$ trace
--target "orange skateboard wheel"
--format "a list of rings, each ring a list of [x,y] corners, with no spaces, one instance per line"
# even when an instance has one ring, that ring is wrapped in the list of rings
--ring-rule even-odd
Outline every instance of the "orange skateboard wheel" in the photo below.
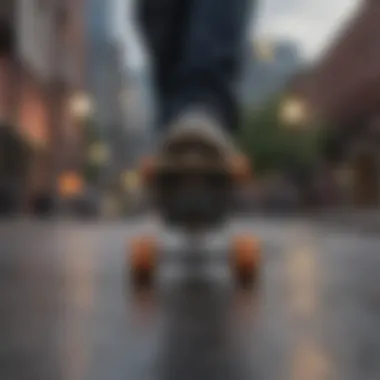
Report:
[[[261,258],[261,248],[258,240],[252,237],[248,236],[238,236],[233,239],[232,244],[232,262],[233,270],[239,282],[252,282],[255,278],[257,274],[260,264]]]
[[[146,237],[139,237],[135,238],[131,241],[130,250],[130,268],[132,275],[134,281],[141,282],[150,282],[152,279],[157,265],[158,245],[154,238],[145,236]]]

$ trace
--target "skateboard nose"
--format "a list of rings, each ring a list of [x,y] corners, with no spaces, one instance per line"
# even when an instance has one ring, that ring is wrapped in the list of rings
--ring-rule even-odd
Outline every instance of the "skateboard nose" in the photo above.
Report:
[[[238,182],[247,182],[251,180],[252,178],[252,173],[251,166],[249,161],[246,157],[242,156],[236,156],[231,158],[229,163],[230,171],[233,177]]]

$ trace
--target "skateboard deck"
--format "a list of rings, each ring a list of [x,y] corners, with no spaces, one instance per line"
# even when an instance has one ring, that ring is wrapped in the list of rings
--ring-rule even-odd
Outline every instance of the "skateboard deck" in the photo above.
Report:
[[[153,157],[143,160],[141,168],[141,173],[145,187],[155,207],[166,224],[170,226],[180,227],[193,233],[216,227],[227,220],[233,210],[234,191],[250,179],[250,169],[246,158],[242,156],[232,157],[226,160],[215,160],[197,156],[185,159],[177,156],[177,159],[165,160],[159,157]],[[239,284],[252,284],[256,278],[260,261],[260,245],[254,237],[242,234],[234,237],[230,243],[229,250],[229,264]],[[142,235],[132,240],[128,250],[130,254],[129,266],[133,282],[139,285],[151,284],[159,261],[160,244],[156,237]]]
[[[233,210],[235,190],[244,182],[248,180],[250,175],[249,166],[244,156],[232,157],[228,160],[214,160],[194,155],[182,160],[180,156],[172,160],[164,160],[157,157],[146,160],[141,172],[149,197],[162,218],[168,225],[189,228],[208,228],[216,226],[225,221]]]

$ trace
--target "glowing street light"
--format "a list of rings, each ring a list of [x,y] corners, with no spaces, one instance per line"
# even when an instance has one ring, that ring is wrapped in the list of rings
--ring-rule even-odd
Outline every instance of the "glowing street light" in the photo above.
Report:
[[[64,172],[58,180],[58,189],[62,197],[66,197],[66,198],[80,194],[83,190],[84,189],[84,185],[83,178],[82,178],[75,172]]]
[[[76,93],[70,98],[69,103],[69,110],[74,117],[80,120],[83,120],[87,118],[92,114],[93,110],[93,105],[91,100],[87,94],[83,93]]]
[[[307,108],[305,102],[297,98],[293,97],[285,100],[281,107],[280,112],[280,117],[283,122],[287,125],[300,127],[304,125],[308,118],[308,113]]]
[[[140,188],[140,178],[137,172],[135,171],[125,171],[121,176],[121,180],[123,185],[126,190],[132,190],[132,191],[136,190]]]

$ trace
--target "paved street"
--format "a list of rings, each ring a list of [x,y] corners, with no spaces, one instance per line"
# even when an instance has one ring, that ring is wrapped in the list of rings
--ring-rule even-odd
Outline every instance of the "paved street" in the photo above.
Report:
[[[125,222],[93,223],[12,221],[0,223],[0,380],[185,380],[189,379],[254,380],[380,380],[380,236],[314,224],[301,219],[273,219],[236,221],[225,231],[208,237],[202,261],[188,259],[199,253],[184,249],[182,236],[163,234],[150,218]],[[166,253],[162,258],[157,286],[152,293],[133,294],[124,273],[128,238],[145,230],[151,230],[162,238]],[[235,289],[225,263],[225,242],[235,229],[259,236],[263,243],[263,264],[260,282],[255,292],[245,292]]]

